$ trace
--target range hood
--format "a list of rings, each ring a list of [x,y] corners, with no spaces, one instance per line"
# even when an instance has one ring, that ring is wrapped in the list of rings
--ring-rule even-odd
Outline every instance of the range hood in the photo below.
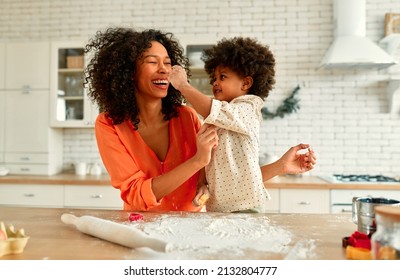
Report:
[[[320,65],[323,68],[386,68],[398,63],[391,56],[376,44],[366,37],[366,7],[365,0],[333,0],[334,41],[327,51]]]

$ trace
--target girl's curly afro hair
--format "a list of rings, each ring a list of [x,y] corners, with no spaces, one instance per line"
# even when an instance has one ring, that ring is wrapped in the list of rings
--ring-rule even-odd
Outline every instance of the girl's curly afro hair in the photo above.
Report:
[[[212,47],[203,51],[202,55],[202,59],[205,63],[205,69],[210,78],[212,84],[215,79],[214,74],[216,67],[221,66],[227,67],[242,77],[251,76],[253,79],[253,84],[248,93],[249,94],[260,96],[262,99],[266,98],[272,89],[275,82],[275,59],[268,46],[263,45],[259,43],[254,39],[242,37],[235,37],[231,39],[224,38]]]
[[[171,60],[172,65],[178,64],[185,68],[189,76],[188,62],[178,41],[174,39],[172,33],[164,33],[158,30],[151,29],[142,31],[138,31],[128,28],[110,28],[103,32],[98,31],[85,47],[85,53],[93,54],[91,59],[85,70],[85,78],[84,83],[88,90],[88,95],[90,99],[98,104],[100,110],[106,113],[112,120],[115,124],[119,124],[127,120],[131,120],[136,129],[140,121],[138,117],[139,110],[136,103],[134,82],[133,78],[137,70],[136,63],[142,56],[145,51],[151,47],[151,42],[156,41],[162,44],[166,49]],[[170,86],[166,97],[162,99],[162,112],[164,115],[164,119],[168,120],[178,116],[177,108],[182,105],[184,98],[177,90]]]

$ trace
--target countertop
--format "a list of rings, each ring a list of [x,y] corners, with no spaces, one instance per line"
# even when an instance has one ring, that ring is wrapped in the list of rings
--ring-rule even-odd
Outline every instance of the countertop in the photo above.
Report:
[[[76,259],[80,260],[93,259],[113,260],[152,259],[155,255],[157,259],[172,259],[175,257],[164,253],[143,256],[143,252],[122,246],[81,233],[74,226],[63,224],[60,219],[62,213],[68,213],[78,216],[89,215],[119,223],[128,223],[129,212],[121,210],[62,209],[56,208],[28,208],[0,207],[0,221],[14,225],[15,229],[23,228],[26,235],[30,237],[25,249],[21,254],[7,255],[0,257],[0,260],[69,260]],[[219,213],[189,213],[185,212],[157,213],[142,213],[144,217],[142,222],[144,227],[150,221],[162,216],[181,217],[188,217],[192,219],[194,224],[202,218],[212,218],[235,219],[242,218],[246,221],[256,218],[267,220],[267,226],[274,228],[269,232],[286,232],[290,237],[285,249],[279,252],[259,251],[252,249],[247,250],[244,254],[237,255],[231,251],[205,253],[194,259],[312,259],[335,260],[346,259],[345,250],[342,246],[342,238],[351,235],[356,229],[356,225],[351,222],[351,215],[347,214],[247,214]],[[273,234],[265,234],[268,236],[261,236],[260,239],[270,243]],[[244,226],[238,234],[249,235],[248,229]],[[157,226],[155,230],[160,230]]]
[[[286,188],[288,189],[293,188],[316,189],[375,189],[396,190],[400,190],[400,183],[347,183],[343,184],[337,183],[331,183],[317,176],[310,176],[306,175],[300,176],[286,175],[288,176],[279,176],[269,180],[264,183],[267,188]],[[110,186],[111,184],[108,174],[103,174],[99,176],[88,175],[82,176],[76,175],[73,173],[62,173],[50,176],[26,175],[14,175],[0,176],[0,184],[48,184],[71,185],[77,185]]]

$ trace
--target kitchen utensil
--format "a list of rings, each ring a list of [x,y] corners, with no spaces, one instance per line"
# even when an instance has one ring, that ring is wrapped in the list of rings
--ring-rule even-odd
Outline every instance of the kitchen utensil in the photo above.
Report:
[[[86,162],[78,162],[74,164],[75,166],[75,171],[76,175],[84,175],[88,174],[88,167]]]
[[[375,207],[381,205],[395,205],[400,207],[400,201],[394,199],[386,198],[378,197],[380,198],[374,197],[353,197],[352,202],[352,219],[354,223],[358,225],[358,231],[367,234],[371,234],[376,231],[375,212]]]
[[[0,166],[0,176],[4,176],[8,175],[8,174],[10,171],[8,168]]]
[[[146,234],[137,229],[121,224],[91,216],[85,216],[77,217],[71,214],[63,214],[61,217],[62,223],[74,225],[80,231],[87,234],[124,246],[131,248],[147,247],[160,252],[166,252],[171,251],[172,245],[163,241],[147,236]]]

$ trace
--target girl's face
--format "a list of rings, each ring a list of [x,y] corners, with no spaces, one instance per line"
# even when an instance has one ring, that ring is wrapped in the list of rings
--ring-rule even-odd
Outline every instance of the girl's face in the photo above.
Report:
[[[241,78],[237,73],[233,71],[229,68],[221,66],[217,66],[214,72],[215,78],[213,85],[213,93],[216,100],[225,101],[229,102],[235,98],[246,94],[252,83],[252,79],[249,77]]]
[[[168,80],[171,69],[171,60],[164,46],[158,42],[153,41],[150,48],[144,52],[142,58],[136,62],[136,72],[134,77],[134,81],[136,89],[136,94],[141,97],[160,99],[166,96],[169,84]]]

